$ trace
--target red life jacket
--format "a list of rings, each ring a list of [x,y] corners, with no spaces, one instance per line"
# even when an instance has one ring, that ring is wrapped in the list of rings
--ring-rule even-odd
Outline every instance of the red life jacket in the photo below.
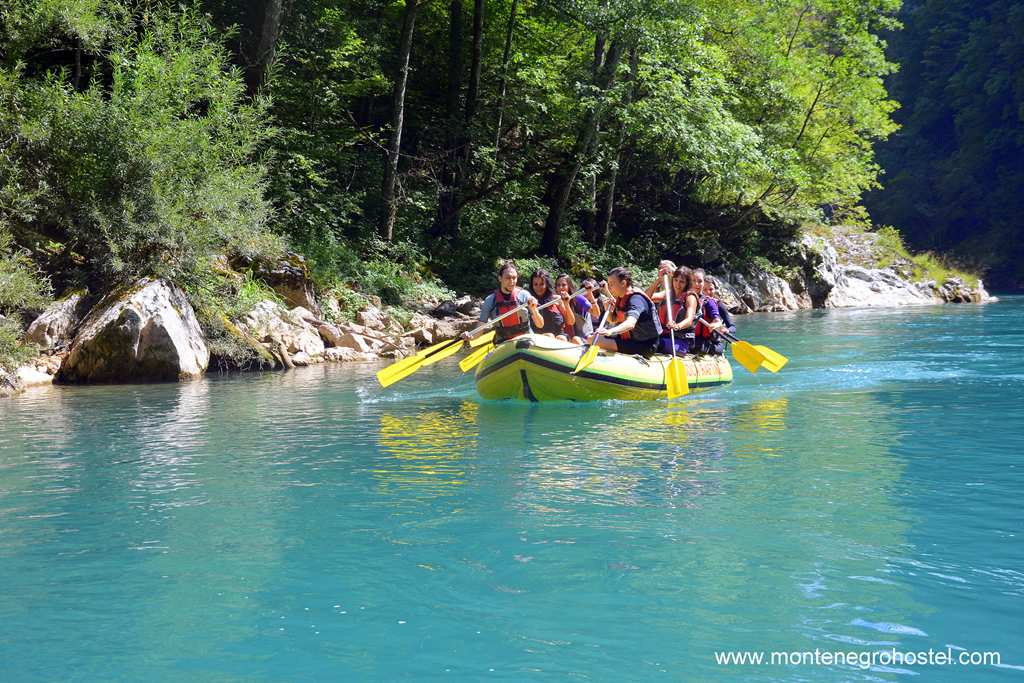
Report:
[[[521,291],[519,287],[514,287],[510,294],[505,296],[500,287],[494,291],[494,303],[497,314],[495,318],[512,311],[520,305],[516,300],[517,294]],[[505,318],[500,321],[501,326],[505,328],[524,328],[529,324],[522,320],[522,312],[518,315],[511,315]]]
[[[648,309],[651,315],[650,326],[652,330],[643,330],[655,332],[650,338],[654,339],[661,335],[662,331],[659,318],[656,311],[657,307],[647,294],[642,290],[638,290],[629,288],[624,296],[616,299],[615,304],[615,310],[611,317],[615,324],[623,323],[626,318],[626,312],[629,300],[633,295],[641,295],[646,302]],[[622,339],[627,340],[631,338],[631,333],[638,330],[635,326],[634,329],[617,335]],[[647,322],[638,320],[638,325]]]
[[[696,339],[710,340],[712,337],[712,332],[706,324],[700,323],[695,321],[695,328],[694,330]],[[701,296],[698,300],[697,317],[702,318],[708,323],[714,322],[708,314],[707,305],[707,301],[705,297]]]
[[[685,309],[684,301],[673,301],[671,319],[668,314],[668,308],[664,301],[658,306],[659,315],[663,328],[667,328],[669,322],[678,322],[681,314]]]

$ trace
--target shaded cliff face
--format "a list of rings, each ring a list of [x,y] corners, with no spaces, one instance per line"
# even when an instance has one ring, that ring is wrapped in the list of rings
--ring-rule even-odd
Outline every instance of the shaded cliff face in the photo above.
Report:
[[[903,106],[893,114],[902,129],[876,147],[879,164],[886,170],[881,179],[884,188],[866,194],[863,201],[875,222],[897,226],[916,249],[933,249],[987,266],[987,278],[999,289],[1024,290],[1024,194],[1019,190],[1024,182],[1024,94],[1018,77],[1024,68],[1024,50],[1020,49],[1024,18],[1019,0],[907,0],[899,14],[905,28],[885,35],[888,56],[902,66],[885,81],[889,91]]]

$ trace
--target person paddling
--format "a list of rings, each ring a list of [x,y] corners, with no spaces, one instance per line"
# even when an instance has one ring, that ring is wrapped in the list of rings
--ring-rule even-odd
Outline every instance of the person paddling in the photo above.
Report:
[[[704,269],[698,268],[693,270],[693,282],[694,292],[699,296],[700,304],[698,315],[705,322],[697,322],[694,330],[695,336],[694,353],[705,354],[713,353],[715,330],[722,328],[722,320],[717,301],[704,295],[706,276]]]
[[[665,296],[661,290],[663,286],[664,276],[667,275],[671,276],[678,268],[671,260],[666,259],[659,262],[655,279],[648,287],[645,291],[648,297],[657,303]]]
[[[735,336],[736,331],[736,327],[728,308],[722,304],[717,295],[717,288],[714,279],[706,276],[704,284],[704,292],[705,298],[713,302],[720,317],[722,322],[722,330]],[[724,355],[725,339],[717,332],[713,332],[711,341],[708,352],[717,355]]]
[[[602,349],[649,357],[655,353],[659,337],[662,331],[655,305],[643,290],[634,289],[632,275],[628,269],[618,266],[608,273],[606,288],[615,299],[614,310],[612,317],[614,324],[609,328],[607,323],[595,331],[596,343]]]
[[[535,333],[556,336],[563,334],[563,329],[567,317],[571,316],[572,312],[565,313],[563,307],[564,301],[540,310],[541,318],[541,324],[534,318],[533,330]],[[531,274],[529,293],[540,305],[546,304],[556,297],[550,274],[546,270],[538,269]]]
[[[659,316],[664,330],[659,340],[659,353],[672,354],[672,336],[675,340],[675,355],[684,355],[692,351],[695,337],[694,325],[701,300],[694,291],[695,286],[693,272],[683,265],[674,271],[671,278],[672,294],[672,311],[668,311],[663,293],[660,297],[662,301],[658,306]]]
[[[597,303],[593,301],[592,289],[588,291],[590,299],[585,295],[578,295],[570,300],[571,293],[576,289],[569,275],[563,274],[558,277],[555,283],[556,292],[563,298],[563,307],[566,312],[563,332],[570,342],[582,344],[584,339],[588,338],[593,332],[593,309],[597,308]]]
[[[525,304],[529,309],[520,310],[518,314],[509,316],[496,325],[494,343],[498,344],[529,332],[531,319],[535,326],[542,327],[544,322],[541,312],[537,310],[537,300],[525,290],[517,287],[518,273],[514,264],[508,260],[500,266],[497,276],[499,284],[498,288],[486,297],[481,307],[479,319],[483,322],[496,318]],[[469,339],[468,332],[463,337]]]

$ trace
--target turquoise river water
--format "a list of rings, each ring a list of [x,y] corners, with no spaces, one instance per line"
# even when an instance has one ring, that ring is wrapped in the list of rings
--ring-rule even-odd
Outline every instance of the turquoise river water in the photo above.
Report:
[[[751,375],[734,363],[736,382],[669,403],[516,404],[481,401],[453,359],[423,370],[385,391],[374,382],[375,366],[321,366],[284,373],[220,376],[189,384],[46,388],[0,402],[0,673],[3,681],[163,681],[490,680],[697,681],[1022,680],[1024,668],[1024,299],[1011,297],[992,305],[758,315],[739,318],[740,336],[769,345],[792,359],[782,373]],[[873,661],[769,663],[770,652],[831,652],[999,653],[998,665]],[[763,665],[719,663],[715,652],[764,652]]]

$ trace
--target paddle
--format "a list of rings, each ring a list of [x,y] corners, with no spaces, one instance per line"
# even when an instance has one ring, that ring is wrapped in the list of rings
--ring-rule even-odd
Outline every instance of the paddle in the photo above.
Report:
[[[571,374],[577,374],[595,361],[599,351],[599,346],[596,344],[597,334],[596,332],[591,336],[591,341],[586,350],[582,355]],[[610,305],[606,310],[599,324],[598,329],[602,328],[607,320],[608,316],[611,311]]]
[[[469,341],[470,348],[475,348],[481,345],[486,344],[492,341],[495,335],[495,331],[491,331],[474,338]]]
[[[767,347],[753,345],[736,337],[723,329],[719,328],[716,331],[732,343],[732,350],[734,358],[750,372],[755,373],[762,366],[772,372],[777,372],[788,362],[787,358]],[[697,321],[702,323],[710,329],[710,324],[701,318]]]
[[[490,343],[479,348],[467,356],[459,362],[459,366],[462,371],[466,372],[475,367],[482,361],[484,357],[490,353],[494,348],[494,344]]]
[[[674,339],[674,328],[670,326],[675,322],[672,313],[672,291],[668,273],[663,276],[666,295],[665,301],[668,313],[666,317],[669,322],[671,349],[672,358],[665,370],[665,380],[668,398],[672,399],[690,393],[684,365],[676,355],[676,351]]]
[[[758,350],[765,356],[765,359],[761,365],[773,373],[777,372],[788,363],[788,358],[763,345],[754,345],[754,348]]]
[[[763,367],[773,373],[777,372],[788,363],[788,358],[766,346],[765,345],[751,345],[763,358],[760,362],[760,367]],[[734,344],[747,344],[730,333],[723,329],[719,329],[718,333]]]
[[[458,352],[464,340],[461,336],[454,339],[439,343],[427,348],[413,356],[399,361],[379,371],[376,376],[381,386],[386,387],[414,373],[422,367],[433,364]],[[504,319],[526,308],[529,304],[523,304],[471,330],[468,334],[471,338]],[[562,301],[558,296],[538,308],[539,311]],[[478,341],[477,344],[486,343],[493,339],[493,332],[488,335],[481,335],[481,339],[486,338],[486,341]],[[582,287],[571,296],[575,296],[583,292]],[[475,346],[472,339],[469,346]]]
[[[437,362],[455,353],[460,349],[464,340],[461,336],[431,346],[410,357],[399,361],[379,371],[376,375],[381,386],[386,387],[412,374],[420,368]],[[476,328],[470,332],[470,336],[477,334],[491,325],[510,315],[516,314],[527,305],[522,305],[503,315]],[[492,333],[489,338],[494,338]]]

